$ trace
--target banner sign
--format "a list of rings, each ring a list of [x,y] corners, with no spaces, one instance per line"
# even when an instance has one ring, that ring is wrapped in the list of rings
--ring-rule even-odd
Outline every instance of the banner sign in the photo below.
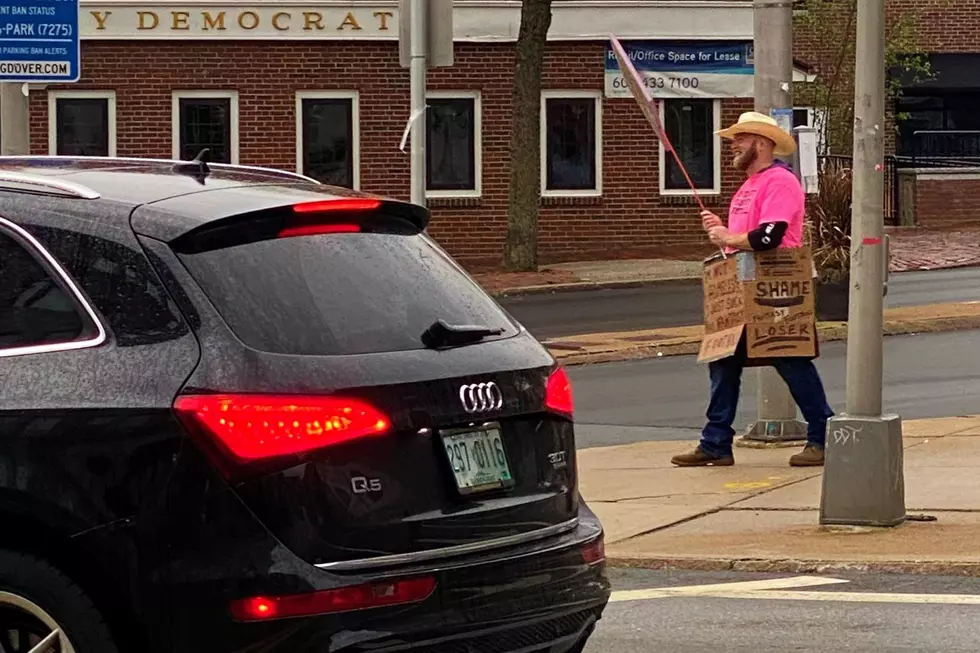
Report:
[[[752,41],[689,41],[681,42],[659,41],[629,41],[621,44],[653,98],[714,98],[754,96],[754,65]],[[632,93],[617,60],[611,41],[607,46],[605,62],[605,97],[624,98],[631,97]]]

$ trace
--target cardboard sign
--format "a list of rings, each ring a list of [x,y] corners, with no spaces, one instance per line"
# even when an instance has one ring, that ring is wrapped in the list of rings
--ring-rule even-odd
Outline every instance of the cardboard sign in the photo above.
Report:
[[[730,356],[736,352],[744,335],[748,364],[763,359],[795,356],[818,357],[812,258],[808,248],[772,249],[767,252],[741,252],[726,259],[715,256],[705,261],[703,282],[705,332],[698,358],[698,362],[710,362]]]

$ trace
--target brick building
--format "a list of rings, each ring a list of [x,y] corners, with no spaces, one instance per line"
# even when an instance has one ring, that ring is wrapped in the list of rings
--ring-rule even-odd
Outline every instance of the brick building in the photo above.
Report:
[[[889,71],[889,84],[899,97],[886,105],[886,220],[905,226],[944,227],[978,225],[973,199],[980,193],[980,69],[980,47],[975,36],[980,25],[980,0],[886,0],[887,50],[891,54],[916,53],[921,57],[919,65],[894,65]],[[813,87],[833,87],[830,102],[840,106],[853,106],[854,44],[856,39],[855,0],[797,0],[798,9],[816,11],[809,22],[799,10],[795,38],[796,56],[806,62],[810,71],[820,82]],[[849,116],[839,111],[835,152],[850,154]],[[797,99],[807,102],[806,88],[797,85]],[[827,100],[813,102],[818,117]]]
[[[176,2],[106,1],[82,2],[82,77],[78,83],[30,87],[31,147],[35,154],[76,154],[189,158],[207,146],[215,160],[293,169],[327,182],[405,198],[409,196],[409,154],[398,149],[409,113],[409,74],[398,62],[396,1],[328,0],[185,0]],[[713,131],[752,107],[751,44],[753,32],[752,3],[747,0],[555,0],[544,74],[542,100],[542,195],[540,252],[543,262],[629,255],[676,242],[700,242],[698,207],[677,169],[664,154],[609,58],[608,34],[615,34],[630,45],[655,94],[664,98],[664,123],[708,205],[723,211],[739,180]],[[511,88],[515,41],[520,22],[519,0],[457,0],[455,66],[431,70],[428,76],[427,195],[434,218],[430,231],[457,259],[474,268],[498,265],[506,234]],[[804,105],[793,114],[796,124],[813,123],[815,112]],[[813,79],[803,64],[793,76],[802,85]],[[806,59],[805,36],[797,59]]]

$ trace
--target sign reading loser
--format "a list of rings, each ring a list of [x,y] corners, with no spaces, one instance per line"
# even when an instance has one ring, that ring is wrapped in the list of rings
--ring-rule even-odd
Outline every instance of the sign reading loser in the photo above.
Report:
[[[748,364],[766,359],[793,356],[818,357],[812,259],[808,248],[784,248],[763,252],[742,252],[724,259],[717,255],[705,261],[703,281],[705,334],[698,357],[698,362],[709,362],[730,356],[735,353],[744,334]]]
[[[753,43],[749,41],[672,42],[668,41],[630,41],[621,44],[653,98],[693,98],[754,97],[754,74]],[[609,42],[605,60],[605,96],[610,97],[631,97],[630,88],[618,62],[613,46]]]

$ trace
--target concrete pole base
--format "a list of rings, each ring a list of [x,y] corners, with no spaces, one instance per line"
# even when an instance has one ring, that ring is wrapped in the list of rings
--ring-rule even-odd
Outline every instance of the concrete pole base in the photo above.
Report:
[[[807,438],[807,426],[804,422],[797,420],[768,419],[770,420],[760,420],[751,425],[742,439],[746,442],[745,446],[752,442],[767,443],[794,443],[805,442]]]
[[[749,427],[744,437],[747,442],[770,443],[784,442],[789,443],[798,443],[806,440],[807,425],[798,419],[798,408],[788,388],[776,371],[772,368],[760,367],[758,371],[758,406],[756,422]]]
[[[871,417],[856,417],[841,415],[831,419],[828,424],[820,513],[820,524],[890,527],[903,523],[906,519],[904,476],[904,448],[901,417],[894,415]]]

